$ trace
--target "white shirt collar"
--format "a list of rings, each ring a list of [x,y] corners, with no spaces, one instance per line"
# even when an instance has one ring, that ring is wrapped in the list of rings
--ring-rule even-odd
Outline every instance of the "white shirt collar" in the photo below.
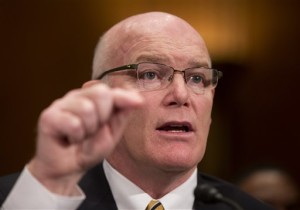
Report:
[[[152,199],[151,197],[140,188],[122,175],[116,170],[106,161],[104,161],[103,164],[104,171],[109,184],[116,203],[119,210],[138,210],[145,209],[148,204]],[[197,170],[196,168],[192,175],[188,180],[178,187],[158,200],[163,204],[165,210],[191,210],[193,206],[194,200],[194,194],[193,192],[197,184]]]

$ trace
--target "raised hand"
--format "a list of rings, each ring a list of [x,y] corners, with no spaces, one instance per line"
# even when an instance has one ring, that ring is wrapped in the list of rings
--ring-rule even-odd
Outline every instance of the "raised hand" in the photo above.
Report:
[[[76,184],[86,171],[88,169],[101,161],[110,154],[120,139],[127,122],[128,116],[133,109],[140,107],[143,103],[142,97],[135,91],[115,88],[113,89],[103,84],[94,84],[81,89],[71,91],[62,98],[55,101],[46,109],[41,113],[38,125],[37,146],[35,155],[29,164],[29,169],[36,178],[51,191],[60,194],[72,194],[76,193]]]

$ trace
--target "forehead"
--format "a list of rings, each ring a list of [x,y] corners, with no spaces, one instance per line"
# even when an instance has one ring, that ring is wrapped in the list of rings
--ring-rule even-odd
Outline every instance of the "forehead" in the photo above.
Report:
[[[119,57],[120,64],[126,64],[139,61],[143,59],[159,59],[167,64],[186,63],[203,63],[210,66],[210,58],[205,44],[202,38],[196,30],[186,22],[179,18],[170,15],[151,13],[152,14],[137,16],[129,19],[116,26],[112,31],[113,37],[113,45],[118,45],[113,48],[118,50],[115,55],[115,58]]]
[[[210,66],[210,58],[205,45],[203,41],[196,37],[186,37],[173,34],[169,36],[166,33],[165,35],[159,34],[149,34],[129,39],[123,43],[122,48],[122,55],[124,64],[128,63],[132,63],[144,61],[150,61],[162,63],[170,65],[176,65],[176,67],[183,67],[199,65],[204,66]]]

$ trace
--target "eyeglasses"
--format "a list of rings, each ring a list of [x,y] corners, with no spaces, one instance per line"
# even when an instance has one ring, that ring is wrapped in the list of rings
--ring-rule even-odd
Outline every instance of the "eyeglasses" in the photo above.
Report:
[[[206,89],[214,89],[217,85],[218,81],[222,76],[222,72],[215,69],[203,67],[197,67],[189,68],[182,70],[177,70],[172,67],[163,64],[146,62],[135,64],[131,64],[111,69],[104,72],[96,79],[102,80],[106,76],[112,75],[117,72],[121,73],[121,71],[127,75],[132,79],[126,80],[137,85],[137,88],[142,91],[147,91],[158,90],[166,88],[172,81],[176,72],[183,75],[186,85],[193,91],[198,94],[203,94]]]

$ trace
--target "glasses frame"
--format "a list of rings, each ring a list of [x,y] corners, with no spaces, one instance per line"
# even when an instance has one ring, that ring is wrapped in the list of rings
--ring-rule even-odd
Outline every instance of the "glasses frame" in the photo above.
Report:
[[[214,88],[217,86],[218,82],[219,79],[223,76],[223,72],[216,69],[204,67],[195,67],[187,68],[183,70],[179,70],[175,69],[172,67],[164,64],[152,62],[142,62],[140,63],[134,64],[130,64],[114,68],[110,69],[105,71],[96,78],[98,80],[100,80],[105,76],[110,73],[116,72],[124,70],[135,70],[137,73],[137,69],[139,65],[145,63],[162,65],[166,66],[172,69],[173,69],[173,74],[172,79],[174,75],[176,71],[177,72],[185,74],[185,71],[189,69],[200,68],[206,68],[204,69],[215,71],[215,72],[217,75],[215,85],[213,85],[213,89]],[[184,77],[185,82],[187,82],[185,76]]]
[[[140,63],[136,64],[130,64],[118,67],[111,69],[105,71],[96,78],[98,80],[100,80],[105,76],[110,73],[119,71],[132,69],[133,70],[137,71],[138,66]]]

